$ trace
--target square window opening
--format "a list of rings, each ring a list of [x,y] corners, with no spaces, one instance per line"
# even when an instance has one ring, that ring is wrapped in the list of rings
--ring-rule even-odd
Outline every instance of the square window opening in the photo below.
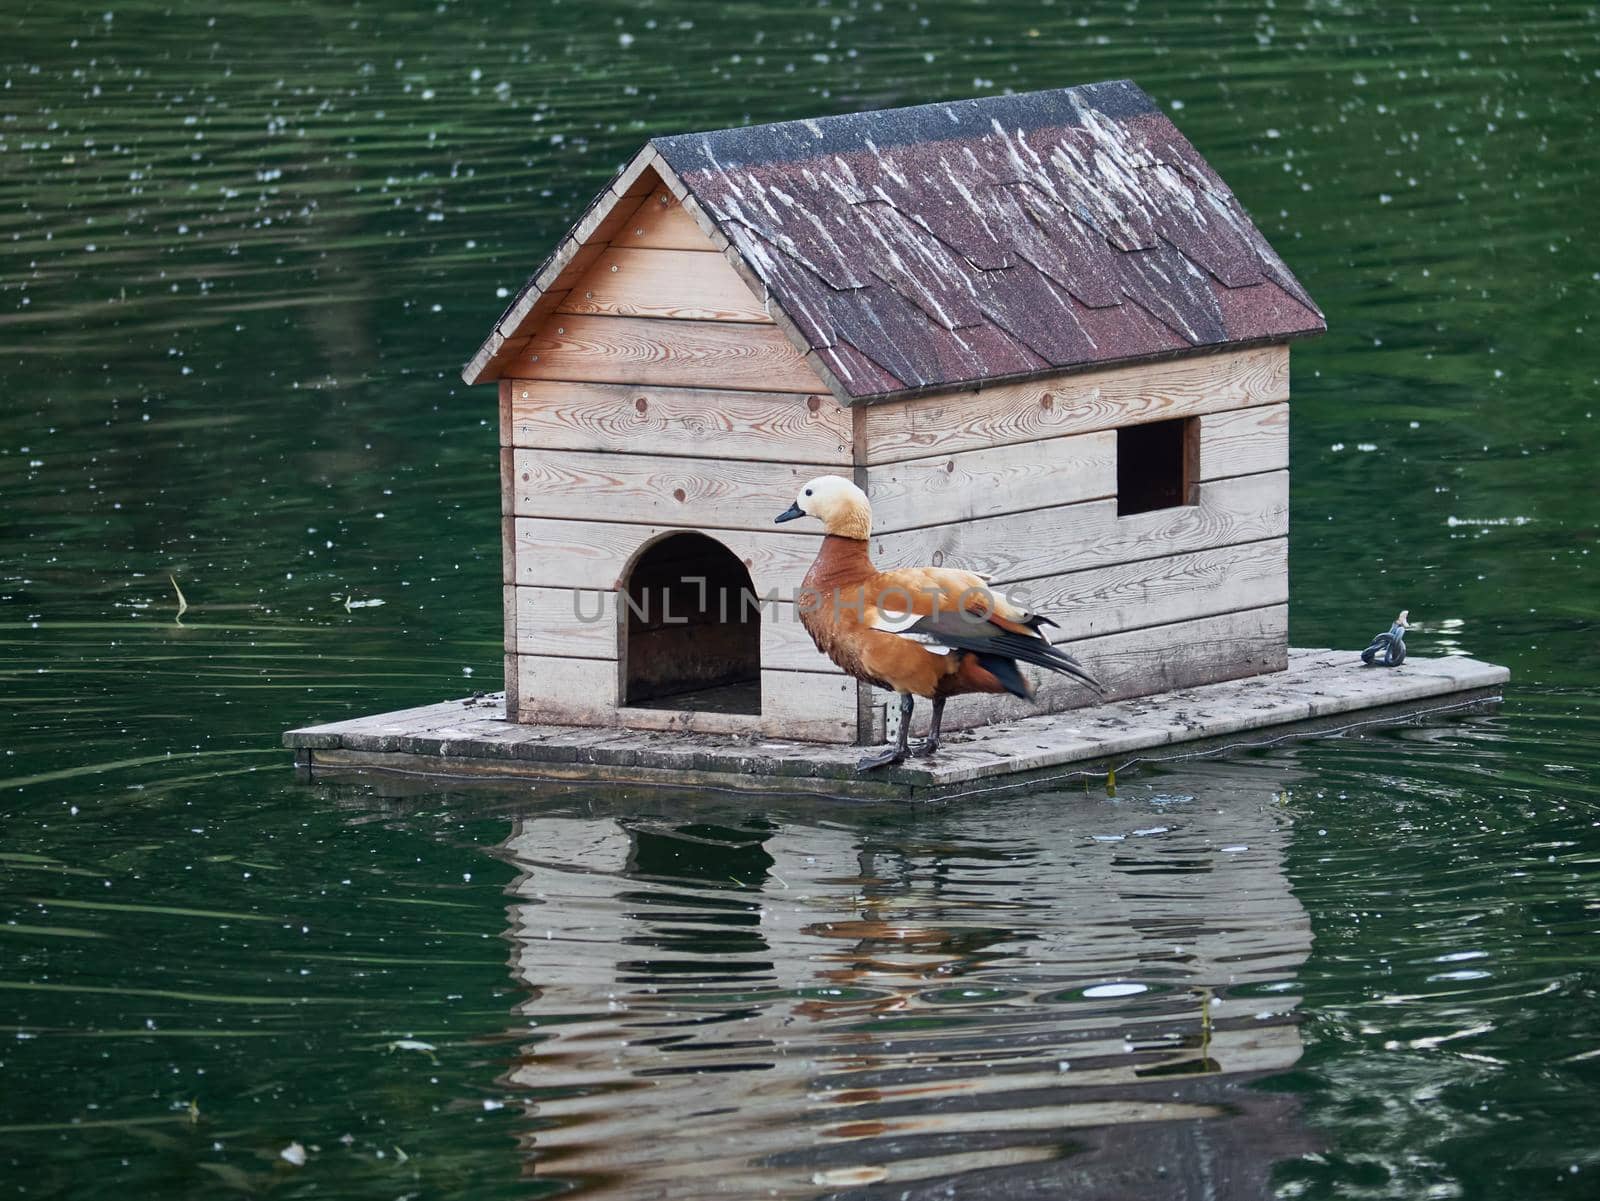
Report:
[[[1199,423],[1197,418],[1184,418],[1130,426],[1117,429],[1117,511],[1120,516],[1194,504],[1198,501],[1197,488]]]

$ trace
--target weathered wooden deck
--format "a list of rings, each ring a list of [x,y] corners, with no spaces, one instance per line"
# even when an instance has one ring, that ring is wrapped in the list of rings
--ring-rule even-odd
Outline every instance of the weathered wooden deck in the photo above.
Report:
[[[496,694],[287,731],[283,738],[306,775],[375,771],[434,777],[620,781],[869,799],[922,799],[1029,786],[1105,769],[1260,746],[1283,740],[1482,708],[1498,702],[1510,674],[1506,668],[1464,657],[1411,659],[1397,669],[1366,668],[1353,651],[1291,650],[1288,671],[1048,715],[1024,718],[951,735],[937,755],[861,777],[854,769],[861,748],[790,741],[633,730],[516,724],[503,718],[503,696]]]

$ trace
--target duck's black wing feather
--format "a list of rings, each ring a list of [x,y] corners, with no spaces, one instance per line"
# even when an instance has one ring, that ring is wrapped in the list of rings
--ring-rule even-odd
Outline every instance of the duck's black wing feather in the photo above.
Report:
[[[1007,658],[1071,676],[1099,692],[1103,692],[1102,686],[1074,657],[1043,639],[1006,630],[982,618],[958,612],[947,611],[922,617],[907,631],[943,645],[980,654]]]

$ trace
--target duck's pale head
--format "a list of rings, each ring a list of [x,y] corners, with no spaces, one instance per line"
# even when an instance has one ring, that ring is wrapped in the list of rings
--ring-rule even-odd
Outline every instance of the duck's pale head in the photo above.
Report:
[[[777,524],[808,516],[819,518],[828,534],[862,540],[869,539],[871,532],[871,511],[867,495],[854,483],[840,476],[828,475],[815,478],[804,485],[792,505],[774,520]]]

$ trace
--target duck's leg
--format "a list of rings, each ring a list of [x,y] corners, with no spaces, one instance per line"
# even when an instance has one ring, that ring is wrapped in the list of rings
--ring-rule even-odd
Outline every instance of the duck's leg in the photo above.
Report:
[[[936,752],[941,744],[940,731],[945,698],[937,696],[932,702],[931,724],[928,737],[917,744],[913,749],[913,753],[920,756],[929,756]]]
[[[913,694],[903,692],[900,697],[900,709],[901,719],[897,739],[895,745],[875,755],[865,756],[858,761],[857,767],[858,771],[868,771],[902,762],[907,757],[909,729],[914,702]]]

